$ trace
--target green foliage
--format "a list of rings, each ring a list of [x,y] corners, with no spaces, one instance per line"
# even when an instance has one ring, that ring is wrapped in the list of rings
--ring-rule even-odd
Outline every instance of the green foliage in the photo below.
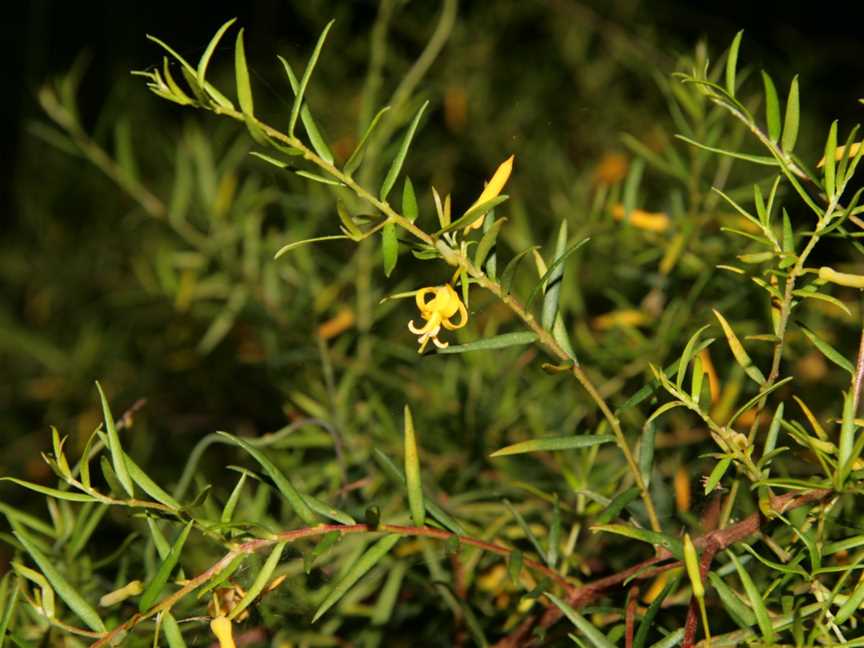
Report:
[[[511,139],[543,102],[545,78],[502,92],[495,82],[522,78],[496,57],[503,45],[478,13],[456,22],[456,1],[444,0],[431,28],[402,4],[382,1],[365,50],[337,55],[348,36],[327,19],[309,52],[282,52],[269,69],[251,58],[252,28],[223,23],[194,66],[156,36],[159,64],[133,74],[189,120],[161,116],[174,135],[159,141],[128,125],[135,114],[116,116],[113,145],[86,127],[76,103],[78,68],[38,93],[47,118],[35,131],[66,155],[72,151],[113,184],[110,209],[123,224],[77,252],[105,255],[122,276],[99,266],[94,294],[109,301],[67,349],[0,319],[8,344],[50,374],[103,379],[76,403],[85,411],[67,437],[54,428],[45,462],[54,475],[4,475],[3,492],[33,495],[0,506],[13,532],[0,535],[15,557],[0,583],[0,638],[21,646],[62,637],[108,645],[202,645],[208,632],[255,630],[278,643],[385,645],[467,641],[554,645],[694,645],[699,631],[716,644],[850,642],[859,638],[862,491],[864,439],[859,411],[864,352],[847,340],[860,322],[860,146],[856,129],[812,124],[804,83],[792,76],[783,112],[772,76],[750,74],[745,34],[738,32],[724,58],[712,64],[703,44],[678,62],[625,71],[625,50],[599,60],[590,47],[593,29],[547,25],[570,65],[584,75],[585,101],[603,117],[580,144],[600,161],[573,163],[559,134]],[[651,110],[635,111],[614,89],[618,80],[641,84],[659,97]],[[410,48],[393,37],[397,18],[413,26]],[[512,4],[500,16],[526,20],[537,10]],[[233,28],[233,81],[221,68]],[[282,89],[266,93],[257,70],[277,77]],[[443,53],[450,39],[479,61]],[[602,122],[617,100],[627,121]],[[132,401],[137,392],[157,401],[153,413]],[[116,359],[95,361],[97,345],[116,351]],[[702,626],[686,620],[698,602]],[[295,59],[307,61],[298,80]]]

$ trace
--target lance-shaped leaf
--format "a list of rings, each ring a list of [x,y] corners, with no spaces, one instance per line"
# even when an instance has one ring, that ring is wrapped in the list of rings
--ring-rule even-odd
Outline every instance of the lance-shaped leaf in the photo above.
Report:
[[[466,213],[455,221],[451,222],[435,233],[435,237],[447,233],[465,227],[483,218],[492,210],[500,204],[508,200],[509,196],[505,195],[499,195],[484,202],[471,207]],[[449,213],[445,206],[445,213]]]
[[[305,245],[324,241],[344,239],[350,239],[350,236],[340,235],[330,235],[326,236],[316,237],[293,242],[286,245],[279,249],[274,256],[274,259],[277,259],[286,253],[298,247]]]
[[[767,128],[770,139],[775,142],[779,139],[781,131],[781,118],[778,95],[772,79],[766,72],[762,71],[762,76],[765,94],[765,107]]]
[[[739,577],[753,609],[763,638],[766,643],[770,644],[774,642],[775,638],[772,621],[759,588],[754,583],[748,571],[742,565],[736,556],[730,551],[728,554],[733,562]]]
[[[712,570],[708,575],[710,582],[717,592],[720,599],[723,605],[734,621],[742,628],[747,628],[756,624],[756,618],[753,612],[733,591],[725,582],[721,576]]]
[[[333,164],[334,157],[320,131],[305,102],[304,102],[300,111],[300,118],[302,122],[313,148],[321,159],[329,164]],[[283,57],[277,56],[282,64],[288,78],[293,92],[296,94],[299,88],[299,83],[289,63]]]
[[[568,436],[540,438],[521,442],[504,447],[490,454],[490,457],[496,457],[538,452],[561,451],[588,447],[616,441],[613,435],[569,435]]]
[[[444,527],[457,535],[466,535],[466,532],[456,520],[442,509],[435,501],[428,497],[424,497],[424,505],[427,512]],[[382,470],[391,481],[403,487],[406,487],[406,480],[404,475],[396,465],[382,452],[377,448],[373,448],[372,455]]]
[[[261,593],[270,580],[278,564],[286,542],[279,542],[275,546],[244,596],[231,610],[228,616],[229,620],[237,618]]]
[[[242,447],[247,452],[261,465],[293,509],[305,524],[311,525],[316,524],[318,520],[309,505],[301,494],[296,489],[291,482],[262,451],[240,438],[224,432],[217,432],[232,444]]]
[[[657,546],[667,549],[676,559],[683,560],[683,546],[681,540],[668,535],[628,525],[618,524],[608,524],[606,525],[594,525],[590,528],[592,532],[606,532],[631,538]]]
[[[653,626],[654,620],[661,606],[668,596],[678,584],[679,578],[671,578],[665,585],[659,595],[652,600],[642,619],[634,637],[633,648],[644,648],[650,630]]]
[[[549,329],[554,324],[558,311],[560,293],[564,275],[565,264],[561,263],[552,269],[544,286],[544,292],[545,294],[543,303],[541,321],[543,327]],[[567,236],[567,221],[563,219],[559,229],[555,252],[556,259],[562,256],[566,250]]]
[[[509,500],[505,499],[504,502],[506,506],[522,531],[525,536],[531,543],[540,558],[545,558],[546,555],[541,544],[531,529],[522,515],[513,506]]]
[[[501,228],[507,219],[504,218],[496,220],[484,234],[479,244],[475,253],[474,262],[478,268],[482,268],[483,264],[486,260],[490,252],[495,245],[499,233]],[[492,276],[491,272],[488,273]]]
[[[147,610],[154,604],[166,585],[171,574],[177,565],[182,552],[183,547],[187,539],[193,525],[193,521],[189,521],[186,526],[182,530],[167,556],[160,565],[156,573],[147,585],[139,600],[139,611],[143,612]]]
[[[417,219],[419,212],[417,200],[413,185],[409,177],[406,177],[403,187],[402,202],[402,213],[409,221],[413,222]]]
[[[0,481],[9,481],[31,490],[47,496],[68,501],[81,502],[91,502],[97,500],[92,496],[87,494],[60,490],[35,483],[10,477],[1,477]]]
[[[384,270],[386,278],[390,276],[397,263],[398,257],[398,242],[395,223],[387,222],[382,229],[382,254]]]
[[[246,62],[244,41],[243,37],[244,31],[242,27],[237,34],[235,46],[235,72],[238,100],[248,130],[255,141],[260,144],[267,144],[269,139],[254,118],[254,105],[247,63]]]
[[[59,597],[64,601],[75,614],[84,621],[86,625],[96,632],[106,632],[105,625],[93,607],[78,593],[77,588],[73,587],[56,567],[54,561],[40,551],[33,539],[19,526],[13,524],[14,534],[17,539],[34,560]]]
[[[698,343],[700,336],[711,324],[703,326],[696,331],[688,341],[680,358],[678,365],[676,377],[676,387],[681,390],[688,366],[694,355],[694,349]]]
[[[405,404],[404,411],[404,461],[406,485],[410,509],[415,526],[422,527],[425,523],[425,511],[423,491],[420,472],[419,456],[412,414],[409,406]]]
[[[712,309],[722,328],[726,337],[731,350],[737,362],[744,370],[750,378],[760,385],[765,382],[765,378],[761,371],[753,363],[734,331],[720,312],[715,309]]]
[[[385,201],[396,181],[403,165],[420,120],[429,102],[427,99],[420,107],[414,117],[403,138],[396,156],[392,162],[379,191],[379,200]]]
[[[791,83],[787,100],[781,144],[782,150],[788,153],[792,152],[796,143],[798,134],[800,113],[798,79],[796,74]]]
[[[445,348],[436,350],[436,354],[450,354],[463,353],[477,351],[484,351],[500,349],[515,346],[530,344],[537,340],[537,335],[532,332],[514,332],[486,338],[462,345],[452,345]]]
[[[838,442],[837,458],[840,469],[836,472],[836,487],[838,491],[841,490],[848,474],[846,470],[846,465],[851,465],[851,460],[854,443],[854,437],[856,429],[855,418],[855,400],[851,390],[844,394],[844,404],[843,415],[840,434]]]
[[[822,354],[832,362],[846,371],[851,375],[854,375],[854,367],[851,362],[836,349],[832,346],[820,338],[811,330],[800,322],[798,324],[805,335]]]
[[[824,152],[824,186],[826,194],[830,200],[833,198],[835,193],[835,176],[836,164],[835,153],[837,146],[837,120],[834,120],[831,125],[828,136],[826,140]]]
[[[237,19],[232,18],[221,26],[207,46],[199,61],[196,73],[197,82],[200,87],[204,88],[206,81],[206,71],[213,54],[219,42],[225,33]]]
[[[129,497],[134,497],[134,490],[133,483],[128,470],[125,459],[125,455],[122,449],[111,410],[107,400],[99,382],[97,380],[96,385],[100,397],[107,436],[108,438],[108,445],[112,460],[112,465],[117,478]]]
[[[731,45],[727,56],[726,67],[726,90],[731,97],[735,97],[737,61],[739,48],[743,34],[743,30],[737,33]]]
[[[590,240],[590,238],[585,238],[574,244],[558,255],[554,261],[548,267],[543,275],[535,286],[527,299],[525,309],[529,308],[534,298],[543,287],[546,286],[550,278],[557,268],[567,261],[569,257]]]
[[[362,161],[369,138],[374,131],[383,115],[390,110],[390,106],[385,106],[378,111],[364,132],[358,144],[348,159],[343,167],[343,172],[350,176],[358,168]]]
[[[298,88],[295,92],[295,97],[290,116],[288,131],[289,136],[293,136],[294,130],[303,102],[306,89],[328,33],[335,21],[331,20],[325,27],[318,40],[303,75]]]
[[[357,561],[353,563],[342,578],[330,590],[314,614],[312,621],[314,623],[345,595],[355,583],[379,562],[397,543],[402,537],[396,534],[391,534],[382,538],[368,549]]]
[[[547,592],[546,595],[580,631],[594,648],[614,648],[614,644],[598,629],[584,617],[573,609],[568,603],[552,594]]]

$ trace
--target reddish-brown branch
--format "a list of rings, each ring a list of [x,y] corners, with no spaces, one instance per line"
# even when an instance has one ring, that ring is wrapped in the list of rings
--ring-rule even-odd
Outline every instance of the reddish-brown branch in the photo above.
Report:
[[[634,636],[635,618],[637,610],[639,593],[639,586],[634,583],[629,590],[625,624],[625,648],[632,648]]]
[[[698,614],[699,610],[698,601],[695,596],[691,596],[685,623],[685,632],[683,642],[683,648],[692,648],[695,642],[695,637],[698,624]],[[716,553],[716,549],[712,544],[708,544],[702,554],[700,560],[700,574],[703,582],[706,580],[714,557]]]
[[[666,549],[658,549],[656,556],[631,567],[578,588],[567,596],[567,602],[574,608],[584,606],[597,598],[605,591],[624,582],[631,577],[641,579],[650,578],[661,572],[684,565],[681,561],[664,562],[672,558],[672,554]],[[718,552],[748,537],[760,529],[766,519],[757,511],[737,523],[728,527],[716,530],[694,539],[694,545],[701,551],[711,551],[712,558]],[[561,619],[563,613],[555,606],[549,606],[538,620],[530,617],[508,636],[498,642],[494,648],[507,648],[518,645],[522,646],[533,645],[526,641],[532,630],[535,622],[543,629],[547,629]],[[825,489],[816,489],[810,491],[791,493],[772,498],[772,508],[779,513],[820,501],[831,495],[832,491]]]

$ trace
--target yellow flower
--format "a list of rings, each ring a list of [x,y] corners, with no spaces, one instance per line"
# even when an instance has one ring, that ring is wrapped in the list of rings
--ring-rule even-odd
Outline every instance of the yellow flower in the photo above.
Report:
[[[499,165],[493,176],[486,185],[483,191],[476,201],[466,210],[466,213],[475,207],[495,198],[499,195],[509,179],[512,169],[515,155],[511,155],[509,158]],[[484,219],[481,217],[464,228],[465,235],[471,230],[481,227]]]
[[[210,623],[211,630],[219,642],[220,648],[236,648],[233,638],[231,621],[224,616],[219,616],[212,619]]]
[[[426,322],[422,327],[415,327],[413,319],[408,323],[408,327],[411,332],[419,336],[418,342],[420,346],[418,352],[422,354],[430,338],[438,348],[446,348],[449,343],[439,341],[438,336],[442,326],[449,331],[461,328],[467,323],[468,317],[467,310],[456,292],[449,283],[442,286],[423,288],[416,293],[416,302],[421,315]],[[451,319],[458,313],[460,317],[459,322],[455,323]],[[426,300],[429,295],[433,295],[431,299]]]

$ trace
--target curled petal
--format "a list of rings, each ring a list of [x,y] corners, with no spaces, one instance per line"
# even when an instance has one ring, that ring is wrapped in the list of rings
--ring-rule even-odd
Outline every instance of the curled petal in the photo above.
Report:
[[[458,305],[458,312],[460,319],[458,323],[452,322],[450,318],[446,319],[442,323],[445,328],[449,330],[455,330],[463,327],[467,324],[468,316],[465,306],[460,301]]]
[[[415,296],[415,300],[418,308],[422,313],[428,310],[430,304],[435,301],[435,297],[427,303],[426,299],[426,295],[433,294],[431,295],[437,296],[437,288],[433,287],[427,287],[418,291]]]
[[[435,337],[432,337],[433,342],[438,348],[443,349],[448,347],[449,346],[449,342],[442,342],[436,337],[438,336],[433,336]]]

